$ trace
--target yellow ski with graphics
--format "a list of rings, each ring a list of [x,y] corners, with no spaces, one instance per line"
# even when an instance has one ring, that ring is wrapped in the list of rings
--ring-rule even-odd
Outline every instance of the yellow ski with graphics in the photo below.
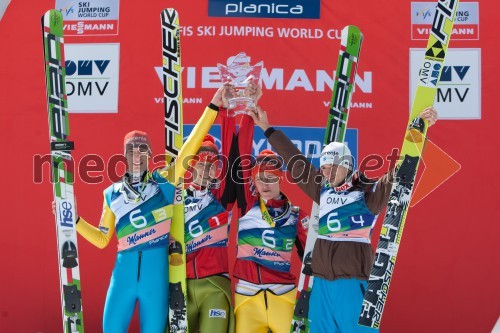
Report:
[[[427,123],[419,117],[421,111],[433,105],[447,50],[459,1],[455,0],[439,0],[437,4],[433,22],[423,64],[419,72],[418,85],[412,107],[410,116],[401,151],[401,158],[397,166],[396,181],[392,186],[390,198],[378,243],[374,262],[364,297],[358,324],[375,328],[379,328],[391,280],[409,206],[415,178],[425,143],[427,130]]]
[[[162,33],[163,73],[165,119],[165,137],[166,165],[170,167],[169,179],[176,187],[173,216],[171,228],[171,235],[175,241],[171,243],[169,250],[170,269],[169,274],[169,332],[188,332],[187,315],[186,270],[186,264],[184,230],[184,215],[183,178],[175,174],[174,163],[183,144],[182,94],[179,17],[177,11],[169,8],[162,11],[161,15]]]

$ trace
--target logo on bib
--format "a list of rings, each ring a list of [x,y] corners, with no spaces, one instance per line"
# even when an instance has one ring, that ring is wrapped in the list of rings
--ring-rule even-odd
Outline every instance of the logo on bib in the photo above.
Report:
[[[226,318],[226,311],[221,309],[210,309],[209,312],[209,317],[212,318]]]

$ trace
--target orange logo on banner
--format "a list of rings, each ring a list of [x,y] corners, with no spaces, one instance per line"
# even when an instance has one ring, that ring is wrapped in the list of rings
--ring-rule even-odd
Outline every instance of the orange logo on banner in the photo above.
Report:
[[[422,163],[424,164],[425,168],[416,186],[410,202],[410,207],[414,206],[436,189],[460,170],[461,166],[460,164],[445,152],[431,141],[427,140],[422,158]]]

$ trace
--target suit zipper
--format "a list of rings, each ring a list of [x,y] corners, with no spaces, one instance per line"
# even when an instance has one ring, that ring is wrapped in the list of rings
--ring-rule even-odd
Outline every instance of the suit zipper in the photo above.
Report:
[[[194,269],[195,279],[199,279],[198,278],[196,263],[196,258],[197,258],[195,255],[194,262]]]
[[[138,264],[137,281],[141,280],[140,279],[141,264],[142,258],[142,251],[138,251]]]

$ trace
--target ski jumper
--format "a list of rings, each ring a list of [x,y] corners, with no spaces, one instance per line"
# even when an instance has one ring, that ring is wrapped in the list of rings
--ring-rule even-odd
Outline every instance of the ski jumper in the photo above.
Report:
[[[312,270],[315,278],[310,299],[309,310],[310,332],[376,332],[377,330],[357,325],[361,305],[373,261],[373,251],[370,244],[371,232],[379,213],[388,203],[393,175],[392,171],[383,176],[377,181],[368,179],[363,174],[355,173],[351,182],[333,188],[282,132],[271,127],[264,132],[271,144],[283,158],[293,179],[302,190],[320,206],[318,238],[314,246],[312,262]]]
[[[185,224],[186,258],[188,304],[187,308],[190,331],[196,332],[233,333],[235,324],[231,293],[231,283],[229,278],[228,261],[228,239],[232,205],[229,190],[225,185],[228,166],[227,160],[223,160],[220,181],[210,188],[200,188],[192,183],[185,191]],[[228,156],[234,130],[234,118],[221,117],[221,123],[232,122],[231,126],[221,126],[229,130],[222,133],[222,156]]]
[[[115,230],[118,240],[118,252],[106,299],[103,320],[103,329],[104,333],[117,332],[127,332],[128,327],[136,305],[138,302],[141,329],[142,333],[162,333],[166,332],[168,313],[168,250],[170,225],[173,211],[174,187],[170,181],[174,174],[181,178],[186,170],[182,163],[176,163],[174,173],[154,171],[146,182],[135,187],[142,194],[137,202],[129,202],[122,192],[123,183],[119,182],[112,185],[104,191],[103,211],[99,227],[93,226],[80,217],[77,226],[77,231],[90,242],[101,249],[108,245]],[[198,131],[193,131],[179,153],[178,160],[182,161],[197,151],[201,142],[217,115],[216,110],[207,107],[197,125]]]
[[[282,194],[280,199],[272,199],[265,202],[261,199],[257,200],[247,213],[239,219],[238,240],[238,252],[233,275],[239,280],[236,286],[235,303],[235,311],[237,319],[236,333],[251,332],[265,332],[269,329],[277,333],[289,331],[292,318],[296,292],[295,283],[297,278],[290,272],[292,248],[296,243],[300,258],[303,253],[306,235],[301,221],[308,218],[298,207],[291,205],[287,198]],[[267,210],[274,223],[273,227],[263,217],[263,210]]]
[[[266,332],[270,329],[273,333],[289,332],[294,307],[296,291],[295,285],[296,277],[290,272],[291,252],[295,244],[300,258],[302,258],[306,235],[303,224],[307,219],[307,215],[297,207],[292,205],[284,194],[277,198],[265,201],[258,197],[249,181],[251,172],[249,159],[251,152],[254,128],[253,121],[249,115],[243,115],[238,135],[238,150],[237,154],[241,159],[241,166],[240,173],[244,179],[236,184],[240,218],[238,224],[238,240],[237,257],[233,274],[238,280],[235,290],[236,333],[255,332]]]

